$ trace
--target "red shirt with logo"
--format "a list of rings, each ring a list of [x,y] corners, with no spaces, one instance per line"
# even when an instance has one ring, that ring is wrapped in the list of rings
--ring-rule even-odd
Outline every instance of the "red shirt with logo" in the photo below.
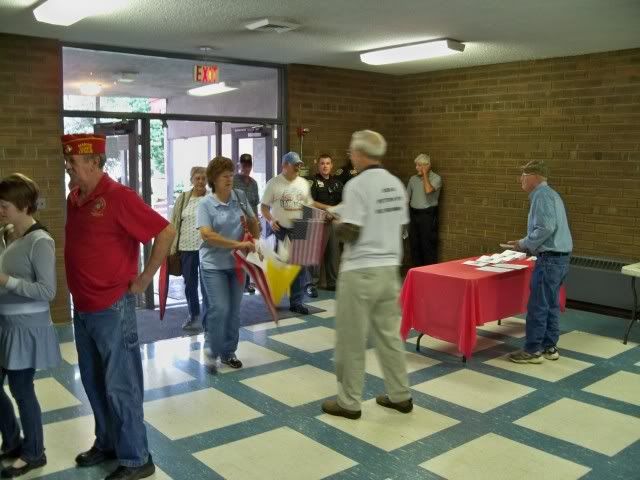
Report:
[[[67,220],[65,230],[65,266],[68,285],[73,298],[74,308],[81,312],[96,312],[107,308],[126,293],[130,284],[138,276],[138,268],[140,245],[148,242],[164,229],[169,222],[145,203],[138,194],[129,188],[114,181],[105,173],[94,190],[83,202],[79,201],[79,189],[74,189],[69,195],[67,201]]]

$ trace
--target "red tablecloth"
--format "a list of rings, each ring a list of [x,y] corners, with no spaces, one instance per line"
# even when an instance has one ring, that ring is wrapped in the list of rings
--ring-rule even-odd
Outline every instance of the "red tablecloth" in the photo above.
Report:
[[[422,333],[457,345],[459,351],[468,358],[471,357],[476,341],[476,326],[489,322],[525,312],[529,295],[529,283],[535,262],[514,262],[528,265],[530,268],[500,273],[480,271],[475,267],[463,264],[467,259],[462,259],[409,270],[403,285],[400,298],[402,311],[401,336],[405,339],[412,328]],[[564,309],[565,294],[562,288],[561,295],[561,304]]]

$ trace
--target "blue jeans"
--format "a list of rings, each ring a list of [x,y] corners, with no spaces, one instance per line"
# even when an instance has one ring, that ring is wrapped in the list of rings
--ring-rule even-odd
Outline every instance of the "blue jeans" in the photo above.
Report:
[[[235,269],[215,270],[209,270],[201,269],[201,279],[203,290],[203,301],[206,312],[203,321],[205,332],[205,344],[211,351],[214,358],[219,356],[225,360],[235,355],[239,339],[239,314],[245,281],[244,277],[239,281]]]
[[[560,303],[559,298],[560,288],[565,279],[568,272],[570,256],[549,256],[539,255],[532,274],[530,285],[530,293],[527,310],[526,323],[526,340],[524,350],[529,353],[540,352],[547,348],[556,346],[559,336],[559,325]]]
[[[93,410],[95,423],[95,447],[103,451],[114,451],[121,465],[129,467],[143,466],[148,460],[148,446],[143,409],[143,375],[140,349],[138,339],[134,295],[127,293],[109,308],[96,312],[86,313],[76,311],[74,315],[74,327],[81,379]]]
[[[181,251],[180,256],[182,274],[185,284],[185,294],[188,306],[189,314],[192,318],[200,315],[200,302],[198,294],[198,283],[199,261],[199,251]]]
[[[290,308],[298,305],[302,305],[304,296],[304,290],[306,286],[311,283],[311,276],[307,267],[303,266],[291,285],[290,290]],[[279,241],[283,241],[286,237],[290,237],[291,231],[292,230],[281,227],[279,231],[274,231],[274,234]]]
[[[20,457],[27,462],[33,462],[40,459],[44,453],[42,420],[40,406],[35,394],[34,385],[35,368],[19,370],[12,370],[0,369],[0,432],[2,436],[2,451],[12,450],[22,444]],[[8,378],[9,388],[18,406],[25,441],[20,440],[20,428],[17,422],[12,404],[3,387],[5,377]]]

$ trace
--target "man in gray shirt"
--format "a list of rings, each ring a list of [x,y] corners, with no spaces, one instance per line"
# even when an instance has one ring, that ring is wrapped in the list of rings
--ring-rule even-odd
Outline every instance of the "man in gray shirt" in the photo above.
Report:
[[[409,232],[412,263],[414,267],[438,263],[438,206],[442,183],[441,177],[432,171],[430,157],[422,152],[415,159],[417,174],[411,177],[407,186],[407,193],[409,198],[410,214],[410,221]]]
[[[250,205],[257,219],[259,213],[258,209],[259,197],[259,192],[257,182],[250,175],[252,168],[252,156],[247,153],[240,155],[240,172],[234,175],[233,188],[241,190],[244,192]],[[245,291],[251,294],[255,294],[255,287],[250,281],[250,277],[246,275]],[[259,221],[257,225],[261,225]]]
[[[259,213],[258,208],[259,200],[259,195],[258,186],[256,180],[251,177],[250,174],[252,170],[252,155],[245,153],[240,156],[240,172],[235,174],[233,188],[242,190],[245,194],[257,218]]]

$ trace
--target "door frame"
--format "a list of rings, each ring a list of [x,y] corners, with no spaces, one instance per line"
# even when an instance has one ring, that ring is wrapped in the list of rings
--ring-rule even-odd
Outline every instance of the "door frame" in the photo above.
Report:
[[[123,112],[88,111],[63,110],[62,117],[81,118],[92,118],[96,119],[98,130],[94,129],[94,133],[101,133],[107,135],[129,135],[129,152],[127,164],[127,185],[139,194],[146,204],[151,205],[151,157],[150,130],[151,120],[169,121],[169,120],[205,122],[216,123],[216,134],[217,152],[221,151],[221,136],[223,123],[239,123],[257,125],[260,130],[260,137],[264,137],[267,142],[265,156],[266,168],[265,172],[268,180],[277,174],[273,164],[273,145],[278,146],[278,152],[284,152],[286,137],[283,133],[286,127],[285,122],[274,119],[208,116],[196,115]],[[155,309],[155,298],[154,287],[151,283],[145,292],[143,301],[138,302],[147,309]],[[234,138],[233,128],[255,128],[253,127],[232,127],[232,153],[235,149],[234,157],[238,157],[238,139],[243,138],[255,138],[247,132],[243,133],[237,132],[237,138]],[[143,261],[142,268],[148,261],[151,254],[152,245],[151,241],[143,246]],[[274,143],[273,134],[273,125],[278,127],[278,135]],[[120,121],[99,123],[101,119],[115,119]]]

